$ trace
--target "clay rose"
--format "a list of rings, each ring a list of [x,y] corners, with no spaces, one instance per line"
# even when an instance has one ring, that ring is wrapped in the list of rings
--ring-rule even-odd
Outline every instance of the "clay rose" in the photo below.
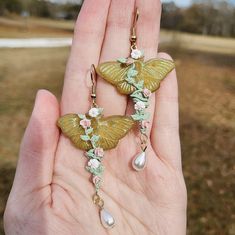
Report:
[[[145,88],[143,91],[144,96],[146,97],[150,97],[152,94],[152,93],[149,89]]]
[[[146,120],[142,120],[144,121],[141,121],[141,127],[145,129],[147,129],[149,127],[150,123],[150,122]]]
[[[95,148],[94,152],[96,156],[101,157],[105,156],[104,155],[104,151],[103,148],[98,147],[96,148]]]
[[[95,185],[99,184],[101,182],[101,178],[98,176],[93,176],[92,181]]]
[[[90,120],[85,118],[86,119],[82,119],[80,122],[80,125],[85,129],[86,129],[91,126],[91,121]]]

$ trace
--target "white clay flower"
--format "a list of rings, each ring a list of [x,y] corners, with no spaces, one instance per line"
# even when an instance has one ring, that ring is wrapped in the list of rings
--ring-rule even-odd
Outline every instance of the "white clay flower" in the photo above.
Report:
[[[138,111],[142,110],[146,108],[145,103],[141,101],[138,101],[135,105],[134,107],[136,111],[137,109]]]
[[[100,162],[96,159],[90,159],[88,163],[88,166],[94,169],[96,169],[100,166]]]
[[[144,96],[148,98],[149,97],[153,94],[152,93],[149,89],[145,88],[143,91]]]
[[[98,108],[91,108],[88,113],[89,113],[89,116],[92,117],[97,117],[100,113],[100,112]]]
[[[142,57],[142,52],[141,51],[137,49],[133,49],[131,52],[131,57],[136,60]]]
[[[103,148],[98,147],[96,148],[95,148],[94,152],[96,156],[101,157],[105,156],[104,155],[104,151]]]
[[[80,121],[80,125],[85,129],[89,128],[91,125],[91,121],[90,120],[85,118],[86,119],[83,119]]]

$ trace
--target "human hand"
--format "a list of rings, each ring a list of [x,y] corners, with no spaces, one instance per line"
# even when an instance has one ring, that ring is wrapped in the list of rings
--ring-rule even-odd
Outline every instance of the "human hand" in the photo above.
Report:
[[[90,175],[84,168],[86,161],[82,151],[75,148],[68,139],[59,133],[56,123],[59,116],[69,113],[86,113],[89,108],[90,89],[87,84],[87,74],[91,65],[128,56],[130,31],[135,4],[134,0],[101,0],[98,5],[96,0],[86,0],[79,15],[75,28],[74,39],[65,77],[62,98],[60,106],[52,94],[44,90],[38,92],[33,112],[24,136],[21,146],[15,179],[8,201],[4,219],[5,231],[7,235],[22,234],[26,235],[49,234],[99,235],[106,234],[132,235],[130,234],[181,235],[186,234],[186,190],[181,165],[181,156],[178,126],[178,99],[176,74],[174,70],[163,82],[158,92],[151,97],[151,104],[149,110],[151,114],[151,133],[149,147],[147,151],[148,161],[146,169],[142,172],[136,172],[132,170],[130,162],[139,150],[136,141],[136,136],[133,130],[120,142],[118,147],[106,153],[104,161],[105,168],[104,181],[101,192],[105,202],[105,206],[115,218],[116,226],[110,230],[105,230],[100,223],[97,208],[91,200],[94,190],[89,180]],[[145,50],[145,59],[156,57],[170,58],[164,53],[157,54],[160,22],[160,2],[155,0],[135,0],[141,14],[137,25],[138,47]],[[97,103],[104,108],[105,115],[132,115],[132,105],[126,96],[119,95],[115,88],[100,78],[97,83]]]

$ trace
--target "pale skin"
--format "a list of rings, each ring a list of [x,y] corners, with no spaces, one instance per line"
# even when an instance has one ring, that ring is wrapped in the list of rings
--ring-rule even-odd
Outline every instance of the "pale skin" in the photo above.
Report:
[[[178,98],[176,72],[172,71],[162,83],[160,88],[151,98],[151,105],[149,109],[151,117],[147,168],[142,172],[135,172],[131,167],[131,158],[140,151],[137,142],[136,131],[131,131],[125,138],[121,140],[117,148],[106,152],[104,162],[105,167],[104,182],[100,192],[105,202],[105,208],[115,217],[116,225],[112,230],[106,230],[101,226],[97,208],[91,200],[94,190],[89,174],[84,168],[87,162],[82,151],[75,148],[68,139],[62,135],[56,125],[58,116],[69,113],[86,113],[90,106],[90,88],[87,81],[90,65],[129,56],[129,39],[135,5],[139,8],[140,16],[137,25],[137,38],[138,47],[145,50],[145,60],[155,57],[170,58],[166,53],[158,53],[158,44],[161,8],[159,0],[86,0],[82,8],[75,26],[74,38],[70,56],[67,66],[61,103],[48,91],[40,90],[37,95],[31,118],[22,141],[14,183],[7,204],[4,217],[5,234],[10,235],[22,234],[27,235],[48,234],[67,235],[101,235],[105,234],[116,235],[145,235],[149,234],[162,235],[186,235],[186,205],[187,197],[181,164],[181,155],[179,135],[178,108]],[[97,103],[104,108],[104,115],[129,115],[133,112],[132,108],[133,104],[126,97],[119,94],[114,88],[99,77],[97,91]]]

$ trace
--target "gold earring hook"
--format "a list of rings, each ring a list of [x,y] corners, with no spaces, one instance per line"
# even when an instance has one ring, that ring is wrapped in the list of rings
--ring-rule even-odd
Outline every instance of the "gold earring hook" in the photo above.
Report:
[[[136,24],[138,20],[139,16],[139,11],[137,7],[135,11],[135,16],[133,26],[136,27]]]
[[[136,8],[135,12],[134,21],[133,19],[133,24],[131,32],[131,36],[130,40],[131,44],[131,49],[136,49],[137,47],[136,43],[137,39],[136,32],[136,25],[139,18],[139,12],[138,8]]]
[[[92,106],[95,107],[97,106],[96,101],[96,70],[94,64],[92,64],[91,67],[90,72],[92,84],[92,91],[91,95],[92,101]]]

